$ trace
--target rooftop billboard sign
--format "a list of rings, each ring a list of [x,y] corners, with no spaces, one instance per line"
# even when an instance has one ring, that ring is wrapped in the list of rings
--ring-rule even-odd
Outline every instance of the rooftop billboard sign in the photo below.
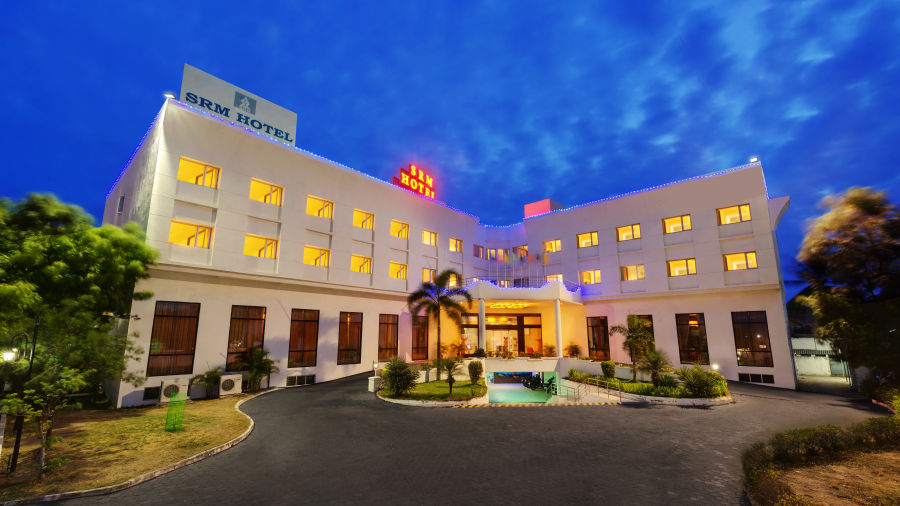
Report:
[[[297,114],[185,63],[180,96],[180,101],[210,112],[278,140],[292,144],[296,143]]]

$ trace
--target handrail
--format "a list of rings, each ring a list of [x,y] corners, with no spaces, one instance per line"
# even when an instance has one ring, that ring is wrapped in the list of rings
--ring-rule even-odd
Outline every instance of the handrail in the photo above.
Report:
[[[615,389],[608,388],[610,384],[614,384],[612,380],[608,380],[596,378],[585,378],[585,384],[596,386],[599,396],[601,388],[606,390],[606,395],[611,397],[612,396],[611,392],[614,390],[618,391],[618,396],[620,403],[622,399],[622,395],[621,382],[616,378],[614,383]]]

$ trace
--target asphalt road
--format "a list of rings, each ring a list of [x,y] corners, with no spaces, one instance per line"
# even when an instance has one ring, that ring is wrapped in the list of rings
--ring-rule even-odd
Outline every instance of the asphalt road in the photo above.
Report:
[[[750,444],[785,429],[830,423],[843,426],[876,415],[865,403],[831,395],[785,391],[740,384],[730,385],[736,404],[704,409],[657,406],[628,406],[512,407],[471,409],[417,408],[385,403],[366,391],[366,379],[359,376],[338,381],[273,392],[245,403],[243,408],[258,424],[249,438],[230,450],[132,488],[110,495],[72,500],[64,504],[191,504],[243,505],[272,504],[615,504],[739,504],[741,500],[740,452]]]

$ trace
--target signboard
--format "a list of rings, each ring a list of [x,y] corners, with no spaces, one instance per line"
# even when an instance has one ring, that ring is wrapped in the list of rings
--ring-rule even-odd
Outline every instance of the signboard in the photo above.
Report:
[[[435,199],[434,184],[433,177],[421,169],[411,164],[408,170],[400,168],[400,177],[393,177],[393,184],[406,188],[429,198]]]
[[[297,114],[259,97],[185,63],[180,96],[180,101],[210,112],[271,137],[295,145],[297,120]]]

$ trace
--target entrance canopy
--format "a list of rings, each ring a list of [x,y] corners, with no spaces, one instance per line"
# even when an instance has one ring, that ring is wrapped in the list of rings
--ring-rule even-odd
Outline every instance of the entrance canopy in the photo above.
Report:
[[[474,299],[479,300],[548,301],[558,300],[562,302],[571,303],[582,305],[580,286],[570,291],[563,282],[550,281],[539,287],[501,287],[487,281],[479,281],[468,285],[467,290]]]

